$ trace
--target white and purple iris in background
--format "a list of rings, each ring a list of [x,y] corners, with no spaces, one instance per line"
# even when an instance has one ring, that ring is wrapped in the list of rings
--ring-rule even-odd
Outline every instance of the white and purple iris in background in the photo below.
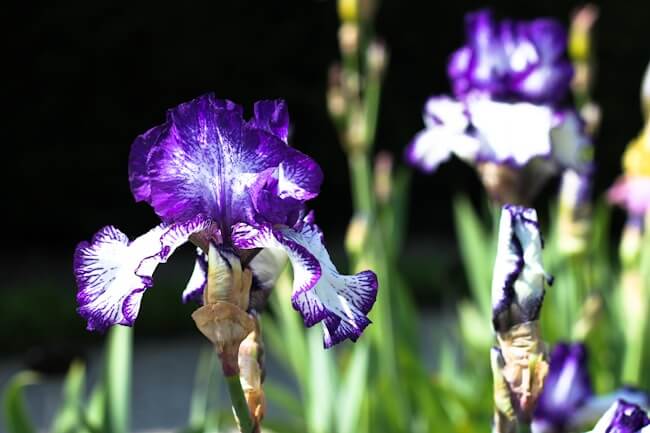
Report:
[[[621,399],[647,408],[649,401],[647,393],[633,388],[623,388],[608,394],[600,396],[594,394],[588,368],[588,351],[583,343],[558,343],[553,349],[550,360],[550,369],[545,381],[544,388],[538,401],[531,428],[534,433],[562,433],[576,431],[585,426],[593,425],[611,405]]]
[[[198,246],[196,264],[183,295],[183,300],[200,300],[206,284],[206,252],[209,245],[243,254],[247,249],[252,260],[245,264],[252,270],[254,283],[251,294],[259,290],[269,290],[282,267],[265,250],[285,251],[294,269],[292,304],[301,314],[307,327],[322,322],[326,348],[346,339],[355,341],[370,322],[367,315],[376,300],[377,280],[374,272],[366,271],[350,276],[339,274],[325,249],[322,234],[304,203],[318,195],[323,176],[317,162],[287,144],[289,120],[286,103],[280,100],[256,102],[252,120],[244,120],[242,107],[230,101],[216,99],[211,93],[170,109],[164,124],[153,128],[138,137],[132,145],[129,161],[129,180],[134,199],[148,203],[162,220],[161,224],[133,240],[113,226],[104,227],[88,242],[80,242],[74,254],[74,271],[78,288],[78,312],[86,319],[88,330],[103,330],[115,324],[132,326],[139,311],[143,293],[153,285],[152,276],[158,264],[164,263],[179,246],[189,241]]]
[[[569,88],[573,70],[566,53],[567,37],[565,29],[556,21],[549,19],[539,19],[528,22],[505,20],[497,23],[489,11],[483,10],[466,15],[466,44],[453,54],[447,67],[455,96],[433,96],[426,102],[423,115],[426,128],[417,134],[407,148],[406,157],[410,163],[427,172],[433,172],[453,154],[471,163],[489,162],[521,169],[534,159],[547,172],[551,174],[563,169],[572,169],[587,175],[591,170],[589,151],[591,144],[584,131],[584,124],[570,102]]]
[[[613,403],[600,419],[594,428],[590,433],[646,433],[650,432],[650,419],[642,408],[635,404],[620,399]]]

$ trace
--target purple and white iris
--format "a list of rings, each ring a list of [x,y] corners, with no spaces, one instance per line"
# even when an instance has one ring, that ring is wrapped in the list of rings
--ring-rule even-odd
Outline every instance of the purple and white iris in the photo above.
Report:
[[[642,408],[635,404],[620,399],[613,403],[600,419],[594,428],[590,433],[635,433],[639,432],[646,433],[650,432],[650,419]]]
[[[447,71],[456,97],[434,96],[426,102],[423,115],[426,128],[417,134],[407,148],[406,155],[409,162],[427,172],[433,172],[453,154],[471,163],[490,162],[520,169],[534,159],[546,166],[545,171],[552,173],[568,168],[587,173],[590,168],[589,153],[590,141],[584,131],[584,125],[577,113],[567,102],[573,70],[566,53],[567,39],[565,29],[558,23],[549,19],[539,19],[529,22],[509,21],[496,22],[489,11],[483,10],[466,15],[466,44],[452,55]]]
[[[238,253],[263,248],[285,251],[294,269],[292,304],[302,314],[306,327],[322,322],[326,348],[346,339],[355,341],[370,322],[367,315],[376,300],[377,280],[374,272],[366,271],[350,276],[340,275],[331,261],[323,243],[322,234],[304,203],[318,195],[323,176],[317,162],[287,144],[289,121],[287,106],[283,100],[255,102],[253,119],[244,120],[242,107],[230,101],[217,99],[210,93],[168,110],[166,122],[140,135],[132,145],[129,161],[129,180],[134,199],[148,203],[162,220],[161,224],[132,241],[114,226],[103,227],[91,240],[78,244],[74,257],[74,271],[78,287],[78,311],[87,321],[88,330],[103,330],[115,324],[132,326],[139,311],[142,294],[153,285],[152,275],[158,264],[166,262],[175,249],[189,240],[198,247],[195,267],[183,295],[183,300],[200,299],[206,284],[206,251],[211,243],[223,250],[233,250]],[[247,264],[254,276],[255,289],[269,290],[281,268],[262,251]]]
[[[645,407],[650,403],[647,393],[637,389],[624,387],[608,394],[598,396],[594,394],[588,370],[588,351],[583,343],[558,343],[554,348],[551,354],[549,373],[546,378],[543,391],[538,401],[531,428],[534,433],[560,433],[576,431],[585,426],[593,425],[609,407],[619,399]]]
[[[498,332],[504,332],[516,325],[537,320],[539,316],[545,291],[545,284],[552,284],[552,277],[544,271],[542,260],[542,252],[543,244],[536,213],[534,209],[511,205],[505,205],[502,210],[499,229],[499,240],[492,281],[492,309],[494,329]]]

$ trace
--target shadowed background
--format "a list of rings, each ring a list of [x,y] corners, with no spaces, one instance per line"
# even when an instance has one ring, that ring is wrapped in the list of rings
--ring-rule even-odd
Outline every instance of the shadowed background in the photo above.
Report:
[[[135,204],[128,187],[127,162],[130,144],[137,135],[163,122],[166,109],[210,91],[244,105],[250,114],[253,100],[282,97],[288,101],[293,128],[292,144],[317,160],[326,174],[321,194],[312,204],[332,248],[338,250],[351,213],[346,160],[326,111],[327,66],[338,59],[336,2],[303,0],[282,2],[243,1],[181,2],[68,2],[31,4],[30,9],[10,10],[10,34],[5,55],[5,94],[9,99],[3,132],[3,214],[8,220],[0,262],[0,341],[7,350],[22,350],[37,344],[60,348],[61,342],[102,338],[83,333],[83,321],[75,314],[71,257],[75,245],[109,223],[117,226],[132,238],[157,223],[157,217],[146,204]],[[376,148],[390,151],[400,164],[404,146],[422,126],[421,107],[430,94],[450,92],[445,70],[449,54],[463,43],[463,13],[489,4],[482,2],[407,2],[395,0],[381,2],[376,29],[390,49],[390,62],[382,98]],[[645,0],[601,2],[596,43],[598,63],[595,99],[601,105],[604,117],[596,148],[597,169],[596,190],[599,195],[618,173],[624,145],[640,130],[639,83],[650,55],[650,4]],[[464,282],[450,272],[460,269],[454,246],[451,199],[460,190],[480,198],[481,188],[472,169],[455,160],[433,176],[414,174],[411,203],[409,263],[426,263],[426,278],[412,277],[419,297],[431,303],[463,291]],[[188,248],[175,265],[156,273],[157,287],[144,298],[139,331],[157,335],[191,328],[190,306],[179,307],[180,292],[191,267]],[[552,15],[566,24],[571,11],[581,2],[563,1],[522,2],[513,0],[490,3],[498,16],[526,19]]]

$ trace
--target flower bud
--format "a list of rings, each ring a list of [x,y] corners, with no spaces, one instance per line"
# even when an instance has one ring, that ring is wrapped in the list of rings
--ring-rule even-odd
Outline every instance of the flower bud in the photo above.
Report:
[[[353,55],[357,52],[359,45],[360,31],[359,27],[356,23],[348,22],[344,22],[341,26],[338,33],[339,43],[341,51],[344,55]]]
[[[365,250],[364,248],[368,239],[368,229],[369,231],[368,216],[361,214],[355,214],[351,220],[348,226],[345,238],[345,247],[349,254],[358,255]]]
[[[373,40],[368,46],[366,53],[366,60],[369,73],[374,75],[381,76],[385,69],[387,62],[387,58],[388,56],[385,44],[382,42],[377,40]]]
[[[264,380],[264,350],[261,335],[259,320],[257,314],[253,313],[250,316],[254,322],[254,328],[248,335],[241,344],[239,348],[239,352],[238,363],[240,371],[240,380],[250,412],[257,426],[259,426],[264,416],[266,405],[265,397],[262,385]]]
[[[393,156],[390,153],[383,151],[378,153],[375,159],[374,182],[374,186],[375,194],[379,203],[386,204],[389,202],[391,196],[392,184]]]

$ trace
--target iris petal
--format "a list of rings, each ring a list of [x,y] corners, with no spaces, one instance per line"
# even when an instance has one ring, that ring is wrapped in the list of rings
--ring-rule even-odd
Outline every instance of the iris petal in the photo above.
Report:
[[[87,329],[102,331],[115,324],[132,326],[139,311],[141,298],[145,290],[151,287],[153,283],[152,276],[158,264],[164,263],[177,247],[186,242],[191,234],[208,229],[211,222],[198,216],[187,223],[168,226],[162,224],[132,241],[123,233],[113,226],[107,226],[95,234],[91,242],[81,242],[76,248],[74,258],[74,272],[78,288],[77,299],[79,306],[78,311],[88,322]]]
[[[322,233],[316,225],[304,224],[298,231],[285,226],[273,227],[266,225],[256,227],[244,224],[239,224],[234,228],[232,236],[234,244],[239,248],[245,249],[256,248],[272,248],[286,251],[294,271],[292,302],[294,308],[300,312],[306,326],[312,326],[321,321],[324,327],[324,344],[326,348],[346,339],[356,340],[370,323],[367,314],[374,304],[377,293],[377,277],[372,271],[364,271],[352,276],[339,274],[323,244]]]
[[[259,183],[259,177],[272,172],[281,183],[277,194],[297,200],[297,205],[288,207],[287,214],[293,214],[302,202],[318,195],[323,173],[312,159],[287,145],[285,141],[288,125],[288,115],[283,101],[262,101],[255,106],[256,117],[252,121],[244,122],[241,107],[229,101],[219,100],[209,93],[168,111],[167,123],[139,137],[134,143],[130,163],[131,185],[136,199],[147,201],[165,223],[183,222],[199,214],[208,215],[224,229],[236,222],[251,222],[268,219],[277,223],[278,215],[259,215],[252,201],[251,187]],[[288,219],[288,215],[281,215],[281,219]],[[274,212],[282,212],[282,206]]]
[[[182,300],[184,304],[191,301],[198,302],[202,302],[203,292],[207,284],[207,255],[199,248],[197,248],[197,255],[193,271],[187,284],[182,294]]]

